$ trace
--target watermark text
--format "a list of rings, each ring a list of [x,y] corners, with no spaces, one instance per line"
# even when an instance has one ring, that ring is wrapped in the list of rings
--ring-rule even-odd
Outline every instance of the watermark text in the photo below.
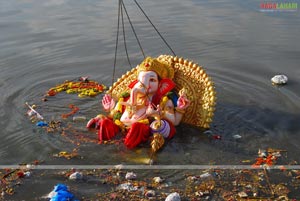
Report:
[[[286,11],[284,12],[293,11],[297,11],[298,7],[298,3],[294,2],[283,2],[279,3],[271,2],[262,2],[264,3],[260,3],[260,11],[264,12],[280,11]]]

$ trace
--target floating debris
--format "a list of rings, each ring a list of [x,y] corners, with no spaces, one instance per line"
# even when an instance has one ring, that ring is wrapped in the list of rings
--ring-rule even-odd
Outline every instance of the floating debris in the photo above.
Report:
[[[72,115],[73,115],[80,109],[78,107],[73,104],[70,104],[69,107],[72,111],[68,113],[64,114],[61,115],[63,119],[65,119]]]
[[[64,151],[62,151],[57,154],[53,154],[53,157],[64,158],[69,159],[67,160],[74,158],[74,157],[78,157],[79,155],[77,151],[77,149],[74,149],[71,153]]]
[[[44,121],[40,121],[36,123],[36,126],[41,127],[47,127],[48,125],[48,123]]]
[[[18,168],[14,169],[8,168],[0,169],[0,191],[1,195],[0,200],[2,200],[1,197],[5,200],[11,200],[4,197],[9,196],[10,196],[16,193],[16,187],[21,185],[23,183],[23,179],[28,178],[31,176],[31,169],[29,168],[33,168],[40,163],[39,161],[35,161],[31,164],[20,164]]]
[[[258,154],[258,156],[260,157],[256,158],[256,162],[251,166],[255,168],[256,167],[265,166],[267,168],[274,165],[279,157],[281,157],[280,151],[281,152],[285,152],[285,150],[281,150],[271,149],[265,150],[259,149]]]
[[[206,130],[206,131],[202,133],[206,135],[211,139],[218,140],[220,140],[222,139],[222,136],[217,134],[215,134],[210,130]]]
[[[210,136],[214,134],[213,133],[211,130],[205,130],[207,131],[203,132],[203,134]]]
[[[214,134],[216,135],[212,135],[212,138],[216,140],[221,140],[222,138],[222,136],[220,135]]]
[[[283,85],[287,83],[288,81],[288,77],[285,75],[275,75],[275,76],[271,78],[272,83],[275,85]]]
[[[206,200],[210,199],[209,198],[210,193],[207,189],[206,191],[196,191],[195,193],[196,197],[202,197],[207,196],[207,199]]]
[[[160,177],[154,177],[153,180],[154,183],[159,184],[157,183],[161,183],[165,180]]]
[[[48,125],[47,129],[46,129],[48,133],[54,132],[56,131],[60,131],[61,129],[61,123],[62,125],[61,121],[57,121],[53,120],[49,122]]]
[[[199,177],[197,176],[188,176],[187,179],[189,182],[193,182],[199,179]]]
[[[165,200],[166,201],[181,201],[180,195],[176,192],[169,194]]]
[[[276,184],[278,185],[274,186],[274,193],[279,196],[287,196],[290,191],[286,186],[285,184],[279,183],[281,184]]]
[[[44,117],[43,117],[35,110],[36,106],[37,105],[34,105],[30,106],[26,101],[26,105],[31,109],[25,113],[30,117],[30,121],[31,119],[32,123],[35,123],[36,121],[36,126],[45,128],[48,133],[57,131],[61,131],[61,121],[58,121],[52,120],[49,122],[45,121]]]
[[[73,121],[85,121],[86,119],[86,117],[81,115],[78,115],[73,117]]]
[[[31,106],[27,103],[29,102],[24,103],[27,105],[30,110],[28,112],[27,110],[27,115],[31,117],[31,116],[36,115],[37,119],[43,120],[44,118],[35,110],[36,106],[37,105],[33,105]]]
[[[113,166],[116,168],[114,169],[120,170],[124,168],[124,165],[120,164]]]
[[[145,197],[150,198],[154,197],[155,195],[155,191],[153,190],[148,190],[147,192],[146,190]]]
[[[98,193],[84,198],[88,200],[106,200],[109,198],[112,200],[130,200],[134,201],[149,200],[197,200],[255,200],[293,200],[291,196],[295,196],[300,185],[300,179],[296,179],[300,176],[300,171],[296,170],[288,169],[284,172],[276,168],[269,172],[262,168],[236,169],[209,169],[199,174],[198,170],[181,174],[176,174],[177,179],[182,179],[180,184],[175,183],[168,183],[159,185],[154,182],[158,177],[144,177],[133,180],[127,180],[125,177],[126,173],[121,170],[114,167],[114,168],[106,170],[101,169],[89,170],[81,170],[80,173],[86,176],[87,181],[96,181],[101,182],[101,185],[108,185],[109,188],[113,187],[111,191]],[[80,171],[72,169],[71,171],[63,172],[64,178],[69,178],[71,174]],[[290,181],[284,183],[278,182],[277,176],[283,176]],[[273,149],[266,149],[269,154],[275,153],[279,150]],[[172,194],[168,194],[171,192],[176,192],[180,199]],[[288,163],[290,165],[297,163]]]
[[[122,190],[133,191],[137,191],[138,189],[138,188],[134,186],[130,183],[122,183],[124,184],[120,184],[117,188],[117,190]]]
[[[258,152],[258,156],[261,157],[267,157],[267,151],[262,149],[259,149]]]
[[[213,176],[211,174],[207,172],[208,173],[204,173],[200,175],[201,180],[202,179],[207,178]]]
[[[246,192],[242,191],[243,192],[239,192],[238,195],[240,198],[247,198],[248,196],[248,194]]]
[[[50,201],[66,200],[71,201],[78,201],[74,198],[76,197],[71,193],[66,185],[62,184],[58,184],[54,187],[53,191],[52,191],[48,194],[47,198],[50,198]]]
[[[125,178],[125,179],[129,180],[133,180],[137,178],[137,175],[135,173],[131,172],[127,172]]]
[[[241,135],[235,134],[237,135],[233,135],[233,138],[237,140],[237,139],[241,139],[243,137]]]
[[[26,171],[25,173],[24,171],[24,176],[25,178],[29,178],[31,176],[31,172],[30,171]]]
[[[82,180],[83,178],[83,174],[79,172],[75,171],[77,172],[72,173],[69,177],[69,180]]]
[[[54,96],[58,93],[63,92],[61,91],[66,91],[66,93],[71,94],[77,93],[79,97],[92,97],[96,96],[101,93],[106,89],[106,86],[95,81],[89,80],[88,81],[88,77],[82,77],[78,80],[80,81],[68,81],[68,80],[63,83],[58,85],[55,87],[49,89],[47,93],[47,96]]]

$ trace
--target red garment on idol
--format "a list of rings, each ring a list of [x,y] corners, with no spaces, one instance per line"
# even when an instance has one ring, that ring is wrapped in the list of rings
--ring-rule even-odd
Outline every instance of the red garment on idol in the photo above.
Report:
[[[137,122],[133,124],[132,124],[125,138],[124,144],[125,144],[127,148],[131,149],[142,143],[147,141],[150,135],[150,128],[148,124],[140,123],[141,122]]]
[[[100,142],[102,142],[104,140],[109,140],[113,138],[119,131],[119,127],[115,124],[114,124],[113,120],[108,118],[103,118],[105,119],[101,119],[99,123],[98,137]]]

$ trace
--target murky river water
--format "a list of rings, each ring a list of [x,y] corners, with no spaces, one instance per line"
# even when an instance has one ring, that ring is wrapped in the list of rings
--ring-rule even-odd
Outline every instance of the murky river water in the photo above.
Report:
[[[157,156],[156,163],[164,165],[198,165],[217,164],[224,165],[239,164],[243,160],[255,158],[258,150],[270,147],[287,150],[289,160],[299,161],[300,145],[300,44],[299,40],[300,24],[299,10],[292,12],[260,12],[260,1],[240,1],[236,0],[202,1],[189,0],[185,1],[173,0],[139,2],[178,56],[190,59],[202,64],[215,83],[218,98],[216,114],[211,129],[213,133],[222,136],[222,140],[211,140],[201,131],[181,125],[175,138],[171,140]],[[48,89],[64,81],[84,76],[109,86],[112,78],[117,18],[117,1],[104,0],[100,1],[56,0],[43,1],[35,0],[1,0],[0,5],[0,129],[0,165],[13,165],[21,163],[29,163],[35,160],[44,161],[45,164],[98,165],[141,164],[136,159],[148,157],[148,148],[144,147],[129,151],[122,145],[100,145],[90,142],[83,142],[79,145],[72,143],[59,133],[47,134],[44,130],[37,127],[25,116],[27,109],[24,102],[38,105],[38,111],[48,120],[60,119],[60,114],[70,112],[68,105],[72,103],[79,107],[82,115],[90,118],[101,112],[100,102],[102,95],[92,98],[79,98],[75,95],[60,94],[45,102],[41,100]],[[124,1],[146,54],[152,56],[171,53],[132,1]],[[29,200],[37,198],[50,191],[55,183],[63,181],[56,177],[45,180],[33,179],[18,189],[22,192],[34,185],[37,189],[34,194],[28,194],[23,198]],[[134,65],[138,64],[143,58],[127,23],[127,42],[130,56]],[[127,63],[124,47],[120,45],[118,57],[116,77],[120,76],[130,68]],[[76,147],[82,159],[62,160],[51,156],[61,151],[72,151]],[[96,135],[85,130],[85,122],[74,123],[71,119],[63,122],[92,139],[96,139]],[[289,83],[282,87],[276,87],[271,84],[270,77],[283,73],[289,77]],[[94,193],[87,184],[83,184],[84,188],[82,194]],[[234,140],[233,135],[240,135],[242,139]],[[19,193],[16,199],[21,199],[23,195]]]

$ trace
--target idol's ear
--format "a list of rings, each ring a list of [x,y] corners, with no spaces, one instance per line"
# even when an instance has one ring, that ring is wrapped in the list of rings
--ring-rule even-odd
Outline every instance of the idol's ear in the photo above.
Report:
[[[172,90],[175,86],[175,83],[170,79],[167,78],[160,80],[159,86],[158,93],[163,96],[164,95]]]
[[[132,89],[138,82],[138,80],[135,80],[131,82],[128,86],[128,87]]]

